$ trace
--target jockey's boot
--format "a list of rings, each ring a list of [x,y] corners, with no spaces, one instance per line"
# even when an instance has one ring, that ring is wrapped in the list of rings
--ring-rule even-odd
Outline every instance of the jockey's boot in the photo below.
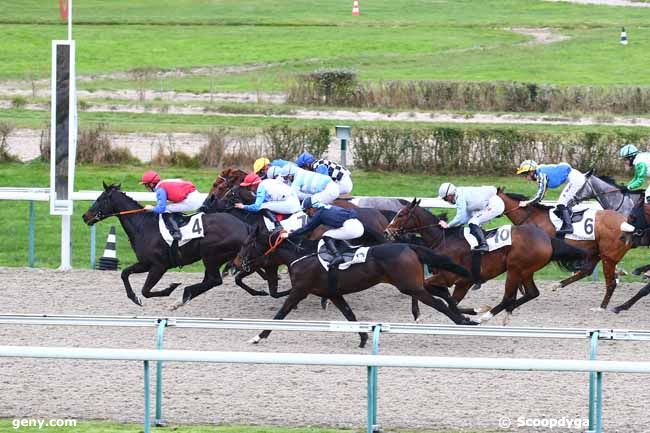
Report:
[[[571,210],[564,205],[560,204],[556,206],[556,213],[562,220],[562,227],[556,231],[556,236],[561,237],[565,236],[567,234],[573,234],[573,229],[571,221]]]
[[[338,287],[336,273],[338,269],[339,264],[343,263],[343,257],[336,247],[335,240],[327,236],[323,238],[326,247],[328,251],[333,257],[329,264],[328,277],[328,290],[333,296],[336,292]]]
[[[163,218],[170,233],[172,237],[175,241],[181,241],[182,235],[177,222],[173,214],[166,213],[163,214]]]
[[[478,244],[473,250],[482,254],[488,252],[489,249],[486,241],[485,234],[482,229],[479,225],[470,223],[469,225],[470,233],[476,237]]]
[[[282,228],[281,224],[274,213],[268,209],[262,209],[260,213],[274,223],[275,229]]]

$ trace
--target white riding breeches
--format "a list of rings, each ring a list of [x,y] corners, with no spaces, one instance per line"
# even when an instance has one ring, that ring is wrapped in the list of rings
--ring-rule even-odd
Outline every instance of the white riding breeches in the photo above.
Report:
[[[261,208],[270,210],[273,212],[281,214],[290,215],[297,212],[301,210],[300,202],[297,196],[293,195],[287,197],[281,201],[269,201],[262,204]]]
[[[322,204],[330,204],[334,202],[338,197],[339,193],[339,189],[338,185],[334,182],[329,182],[323,191],[316,193],[312,195],[312,202],[318,202]]]
[[[335,229],[329,230],[323,234],[324,238],[326,236],[335,239],[342,240],[346,240],[355,239],[361,237],[364,233],[364,228],[362,223],[358,219],[354,218],[345,221],[342,227]]]
[[[565,206],[571,201],[584,185],[586,181],[584,174],[577,170],[573,169],[569,172],[567,184],[561,193],[558,199],[558,204],[561,204]]]
[[[184,200],[180,202],[174,203],[168,201],[166,205],[165,213],[184,212],[188,212],[197,210],[202,205],[204,200],[199,192],[195,190],[189,194]]]
[[[501,198],[495,195],[489,199],[488,204],[486,207],[480,210],[473,212],[471,217],[468,222],[471,224],[475,224],[480,226],[500,216],[505,210],[505,204]]]
[[[353,185],[352,180],[350,174],[346,174],[338,181],[339,193],[341,195],[348,194],[352,191]]]

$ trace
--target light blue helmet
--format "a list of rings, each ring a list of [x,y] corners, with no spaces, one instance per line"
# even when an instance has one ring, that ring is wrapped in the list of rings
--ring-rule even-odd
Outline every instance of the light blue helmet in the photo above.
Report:
[[[277,166],[270,166],[267,171],[266,174],[266,178],[270,179],[274,179],[280,176],[281,174],[281,168]]]
[[[621,158],[630,158],[636,156],[639,152],[638,148],[633,144],[627,144],[623,146],[622,146],[619,153]]]
[[[310,166],[314,163],[315,159],[313,155],[306,151],[304,151],[296,160],[295,162],[298,167],[304,168]]]
[[[292,164],[286,164],[285,166],[281,167],[279,174],[279,175],[284,177],[289,176],[294,176],[296,175],[298,171],[298,167],[296,165]]]

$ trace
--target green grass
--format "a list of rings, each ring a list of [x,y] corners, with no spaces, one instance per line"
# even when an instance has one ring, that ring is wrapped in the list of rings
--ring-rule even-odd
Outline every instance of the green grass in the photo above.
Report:
[[[357,171],[353,173],[355,195],[417,197],[434,197],[441,182],[450,181],[458,185],[490,185],[505,186],[507,190],[532,196],[536,189],[535,184],[514,176],[506,177],[482,176],[442,176]],[[0,210],[0,220],[6,233],[12,234],[3,238],[3,247],[0,251],[0,266],[28,266],[28,203],[21,201],[3,201]],[[75,190],[101,190],[101,181],[121,183],[124,191],[142,191],[138,182],[145,166],[124,166],[118,167],[82,165],[77,168]],[[54,268],[60,264],[60,218],[49,216],[49,203],[37,202],[35,206],[36,220],[36,266]],[[29,164],[9,163],[0,164],[0,186],[45,187],[49,182],[49,165],[37,161]],[[82,222],[81,216],[91,204],[86,202],[76,202],[73,220],[73,266],[79,268],[89,268],[90,229]],[[97,224],[97,237],[96,258],[101,256],[108,231],[111,224],[118,226],[117,254],[122,266],[134,263],[135,257],[117,220],[108,220]],[[191,179],[203,193],[207,191],[217,175],[217,170],[199,169],[159,168],[162,177],[180,177]],[[627,254],[622,263],[629,270],[647,263],[647,249],[635,249]],[[538,279],[557,279],[566,274],[553,265],[538,273]],[[185,271],[201,272],[203,268],[200,264],[184,267]],[[547,200],[556,200],[559,190],[550,190]],[[502,217],[490,225],[495,226],[508,223],[507,219]],[[625,277],[626,281],[638,281],[638,278]],[[453,209],[449,214],[453,217]]]

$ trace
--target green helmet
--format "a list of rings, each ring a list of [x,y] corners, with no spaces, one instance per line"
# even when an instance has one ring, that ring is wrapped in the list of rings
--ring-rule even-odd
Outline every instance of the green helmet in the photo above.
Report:
[[[623,146],[622,146],[619,153],[621,158],[630,158],[636,156],[639,152],[638,148],[635,145],[631,144],[627,144]]]

